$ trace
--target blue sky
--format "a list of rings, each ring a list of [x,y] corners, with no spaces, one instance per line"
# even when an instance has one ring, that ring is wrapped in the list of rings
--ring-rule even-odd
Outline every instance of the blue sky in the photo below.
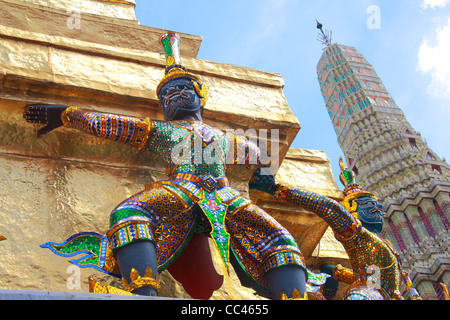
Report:
[[[322,53],[322,46],[317,40],[316,18],[323,23],[325,28],[333,31],[333,40],[338,43],[356,47],[374,67],[384,84],[415,130],[419,131],[430,147],[439,157],[450,159],[450,0],[317,0],[313,1],[299,0],[233,0],[223,1],[199,0],[195,1],[177,0],[154,1],[150,0],[136,0],[136,16],[142,25],[202,36],[203,41],[198,58],[218,62],[242,66],[281,74],[285,81],[284,93],[293,113],[297,116],[302,127],[291,147],[325,151],[330,160],[335,178],[339,175],[338,158],[343,155],[339,146],[321,95],[316,73],[316,67]]]

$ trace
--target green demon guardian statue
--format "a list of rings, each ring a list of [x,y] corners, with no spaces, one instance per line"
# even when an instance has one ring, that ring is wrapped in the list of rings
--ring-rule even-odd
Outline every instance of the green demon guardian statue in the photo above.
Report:
[[[227,165],[234,165],[225,161],[229,150],[243,150],[245,163],[257,163],[260,155],[259,147],[244,138],[220,131],[202,122],[202,114],[207,98],[208,89],[196,75],[189,73],[181,63],[179,52],[180,37],[176,34],[167,32],[160,40],[166,54],[166,73],[156,89],[166,121],[153,121],[147,118],[138,118],[97,112],[59,105],[30,105],[24,115],[27,121],[46,125],[38,131],[39,136],[61,126],[69,127],[94,136],[127,144],[148,151],[163,161],[169,180],[155,182],[118,205],[110,214],[110,228],[106,236],[89,232],[74,235],[62,243],[47,243],[41,246],[48,248],[58,255],[69,257],[84,252],[88,255],[70,262],[82,267],[92,267],[122,278],[126,292],[143,295],[158,295],[160,288],[158,273],[166,269],[181,283],[192,297],[206,299],[221,286],[221,279],[214,270],[208,245],[207,236],[212,238],[227,269],[232,265],[244,286],[251,287],[260,295],[275,299],[306,299],[306,282],[308,274],[302,255],[294,239],[285,228],[230,185],[226,175]]]
[[[384,223],[382,207],[374,195],[362,189],[354,180],[353,174],[344,164],[341,157],[339,165],[341,169],[340,180],[345,186],[344,194],[345,198],[341,203],[315,193],[286,186],[280,183],[276,185],[274,176],[258,175],[258,170],[254,176],[255,184],[250,187],[269,193],[274,196],[277,200],[290,202],[316,214],[325,220],[333,230],[336,238],[344,247],[350,259],[352,270],[341,266],[323,265],[321,271],[331,275],[322,288],[324,298],[329,299],[334,297],[339,282],[351,284],[345,295],[344,300],[403,300],[399,290],[401,281],[404,282],[412,300],[417,300],[421,299],[418,293],[413,287],[408,276],[402,269],[400,257],[395,251],[390,243],[379,236]]]

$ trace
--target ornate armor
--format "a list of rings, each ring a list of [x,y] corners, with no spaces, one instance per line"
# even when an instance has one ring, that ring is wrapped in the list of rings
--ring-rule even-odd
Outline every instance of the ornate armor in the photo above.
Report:
[[[229,269],[230,260],[229,256],[230,250],[250,277],[263,288],[268,288],[264,273],[281,265],[294,264],[305,268],[303,258],[292,236],[276,221],[230,185],[225,175],[227,165],[238,163],[238,157],[230,157],[230,150],[242,150],[238,154],[244,155],[244,163],[256,163],[259,159],[259,148],[248,140],[218,130],[198,121],[179,121],[163,122],[99,113],[70,107],[62,115],[65,125],[102,138],[123,142],[147,150],[160,157],[166,167],[169,179],[148,185],[145,190],[126,200],[116,207],[111,214],[111,225],[107,235],[112,250],[104,250],[104,255],[98,252],[98,261],[114,261],[105,254],[135,241],[142,240],[155,241],[158,261],[158,270],[164,270],[179,256],[194,232],[206,232],[213,238],[225,265]],[[45,244],[58,253],[62,253],[61,244]],[[111,265],[107,271],[113,273],[115,266]],[[64,243],[65,250],[73,242]]]

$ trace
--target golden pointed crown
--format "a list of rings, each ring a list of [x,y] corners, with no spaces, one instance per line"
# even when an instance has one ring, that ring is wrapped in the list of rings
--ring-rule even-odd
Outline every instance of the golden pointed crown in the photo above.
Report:
[[[350,213],[356,212],[357,207],[357,203],[352,200],[358,197],[363,196],[370,196],[377,200],[376,196],[369,192],[362,189],[362,188],[359,184],[355,183],[353,172],[345,165],[341,157],[339,158],[339,164],[341,171],[339,178],[341,182],[345,187],[344,192],[345,197],[341,203]]]
[[[89,277],[89,292],[91,293],[110,294],[129,295],[133,295],[132,293],[112,286],[104,284],[91,277]]]
[[[200,79],[196,75],[189,73],[183,65],[181,60],[180,53],[180,37],[178,33],[169,32],[164,34],[160,37],[160,41],[163,47],[165,53],[166,59],[166,66],[165,75],[158,85],[156,92],[159,95],[160,90],[165,84],[171,80],[178,78],[187,78],[192,80],[195,89],[197,93],[201,99],[201,107],[204,107],[208,98],[207,95],[209,88],[201,83]]]
[[[291,298],[290,298],[283,292],[280,293],[280,300],[308,300],[308,296],[306,291],[303,296],[300,293],[298,289],[294,289],[294,290],[292,293]]]
[[[122,278],[123,283],[124,287],[127,292],[133,292],[135,289],[147,286],[154,288],[160,295],[161,291],[160,280],[159,273],[155,279],[152,269],[148,266],[143,277],[140,275],[136,269],[132,268],[130,275],[130,283],[128,283],[126,279]]]

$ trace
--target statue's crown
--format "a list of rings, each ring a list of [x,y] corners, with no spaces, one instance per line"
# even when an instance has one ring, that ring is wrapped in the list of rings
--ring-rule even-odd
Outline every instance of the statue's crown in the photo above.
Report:
[[[165,84],[171,80],[178,78],[187,78],[192,80],[194,86],[196,91],[201,99],[201,106],[203,107],[206,103],[207,95],[209,88],[201,83],[200,79],[196,75],[189,73],[183,65],[181,60],[180,53],[180,37],[178,33],[169,32],[164,34],[160,37],[160,41],[163,47],[165,53],[166,59],[166,65],[165,74],[163,78],[158,85],[156,91],[158,95],[161,89]]]
[[[340,203],[345,207],[352,213],[356,211],[356,204],[351,201],[357,197],[364,196],[369,196],[377,199],[376,196],[369,192],[364,190],[359,184],[355,183],[354,173],[345,165],[341,157],[340,156],[339,164],[341,171],[339,178],[341,182],[345,187],[344,192],[345,199]]]
[[[342,157],[340,157],[339,162],[339,167],[340,165],[341,172],[339,176],[340,181],[343,185],[345,188],[344,193],[348,193],[345,191],[350,191],[350,187],[352,189],[357,189],[361,190],[361,187],[357,184],[355,182],[354,175],[352,171],[344,164]]]

